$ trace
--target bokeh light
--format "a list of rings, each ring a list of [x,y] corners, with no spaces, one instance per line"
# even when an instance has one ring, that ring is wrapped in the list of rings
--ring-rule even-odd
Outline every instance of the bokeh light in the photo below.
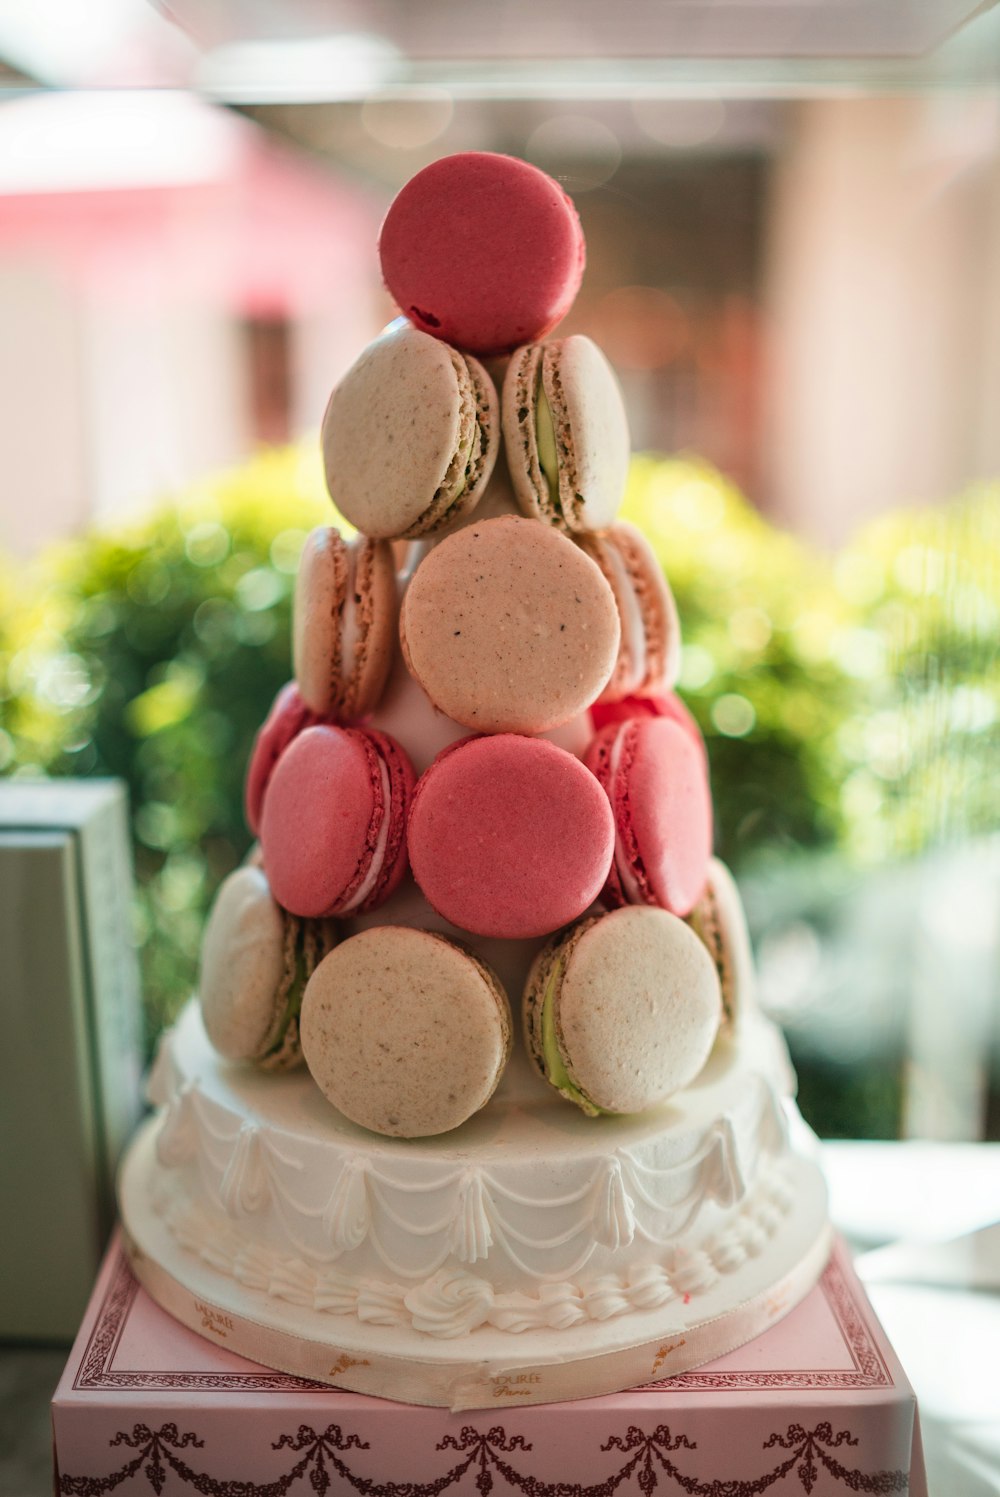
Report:
[[[613,365],[626,370],[653,370],[668,364],[686,349],[690,340],[690,329],[687,315],[677,299],[663,289],[645,285],[627,285],[608,292],[597,304],[592,313],[592,335],[605,352]]]
[[[453,119],[454,105],[449,93],[439,90],[423,90],[409,93],[406,98],[377,95],[365,100],[361,110],[362,125],[370,136],[381,145],[396,150],[414,150],[423,148],[441,138]]]
[[[553,116],[538,125],[528,137],[524,153],[527,159],[554,177],[575,194],[595,189],[609,182],[621,164],[622,154],[620,142],[612,130],[600,120],[587,115],[567,113]]]
[[[686,98],[639,98],[632,101],[632,113],[639,128],[658,144],[680,151],[706,144],[718,136],[722,130],[726,119],[725,107],[720,98]]]

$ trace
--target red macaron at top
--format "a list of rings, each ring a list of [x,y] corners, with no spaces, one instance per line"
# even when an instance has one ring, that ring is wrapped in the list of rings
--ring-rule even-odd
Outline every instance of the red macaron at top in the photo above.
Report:
[[[411,871],[429,903],[451,923],[474,934],[506,938],[525,938],[547,934],[581,915],[597,897],[608,875],[614,844],[613,819],[608,801],[596,779],[577,758],[544,739],[500,734],[464,740],[444,750],[420,779],[415,790],[407,831]]]
[[[581,283],[585,262],[585,243],[576,210],[560,186],[538,168],[509,156],[469,151],[442,158],[415,175],[401,190],[389,208],[380,233],[379,252],[385,284],[405,315],[421,330],[474,353],[499,354],[546,335],[568,312]]]

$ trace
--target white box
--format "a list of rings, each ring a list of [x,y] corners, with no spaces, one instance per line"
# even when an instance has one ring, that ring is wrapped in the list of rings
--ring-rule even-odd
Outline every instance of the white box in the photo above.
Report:
[[[0,1053],[0,1338],[59,1340],[75,1335],[114,1217],[113,1173],[121,1150],[140,1115],[142,1053],[138,970],[130,917],[132,873],[124,786],[112,780],[0,781],[0,1009],[4,1038]]]

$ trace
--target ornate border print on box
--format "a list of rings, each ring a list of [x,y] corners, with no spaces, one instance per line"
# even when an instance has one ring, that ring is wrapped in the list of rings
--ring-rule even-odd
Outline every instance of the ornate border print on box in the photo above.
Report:
[[[898,1470],[867,1473],[846,1466],[830,1452],[859,1442],[847,1431],[834,1432],[830,1422],[821,1422],[812,1431],[795,1422],[763,1442],[763,1450],[778,1448],[783,1454],[772,1469],[757,1477],[734,1481],[701,1481],[686,1474],[671,1458],[677,1450],[697,1450],[696,1443],[660,1424],[650,1435],[632,1425],[624,1437],[612,1435],[599,1447],[604,1452],[617,1449],[626,1457],[618,1471],[596,1484],[541,1481],[504,1458],[512,1454],[520,1461],[531,1453],[532,1444],[494,1424],[485,1433],[470,1425],[457,1436],[446,1435],[435,1448],[443,1453],[441,1476],[427,1483],[397,1482],[376,1483],[352,1470],[341,1457],[353,1449],[368,1450],[369,1444],[331,1424],[321,1434],[302,1424],[294,1434],[282,1434],[271,1448],[288,1450],[295,1458],[280,1479],[261,1484],[213,1477],[192,1467],[178,1452],[190,1447],[201,1450],[204,1442],[170,1422],[155,1431],[143,1423],[118,1433],[110,1443],[136,1451],[132,1459],[105,1477],[59,1476],[58,1491],[68,1497],[102,1497],[141,1473],[159,1497],[171,1472],[185,1486],[208,1497],[283,1497],[299,1484],[304,1495],[309,1486],[317,1497],[349,1488],[372,1497],[436,1497],[475,1472],[476,1491],[488,1497],[499,1479],[505,1491],[525,1493],[527,1497],[609,1497],[617,1491],[639,1490],[648,1497],[664,1483],[664,1490],[681,1490],[695,1497],[749,1497],[764,1492],[795,1470],[803,1492],[811,1493],[822,1470],[849,1491],[882,1494],[908,1491],[908,1473]],[[457,1452],[461,1459],[447,1467],[447,1451]]]

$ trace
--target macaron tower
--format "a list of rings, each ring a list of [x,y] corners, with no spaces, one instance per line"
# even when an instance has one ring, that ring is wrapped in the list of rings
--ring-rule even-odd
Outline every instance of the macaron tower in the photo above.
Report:
[[[519,160],[473,152],[435,162],[400,192],[380,232],[381,270],[402,314],[363,351],[332,392],[321,431],[328,488],[345,527],[321,526],[305,542],[296,589],[292,673],[261,727],[248,767],[245,809],[258,845],[221,891],[206,934],[200,1000],[164,1040],[151,1087],[166,1116],[153,1141],[137,1146],[122,1185],[125,1216],[145,1255],[240,1325],[266,1326],[275,1364],[362,1390],[462,1408],[504,1401],[493,1368],[529,1367],[528,1401],[602,1392],[686,1368],[754,1334],[771,1301],[790,1306],[815,1281],[826,1252],[825,1196],[816,1168],[792,1157],[785,1122],[793,1081],[780,1038],[753,1002],[753,967],[737,886],[714,856],[706,745],[675,690],[680,658],[678,609],[645,537],[619,518],[631,450],[622,396],[611,366],[589,337],[552,335],[579,288],[585,249],[576,211],[557,183]],[[685,1353],[661,1370],[651,1339],[680,1334]]]
[[[305,542],[296,591],[292,680],[277,699],[252,756],[245,798],[271,895],[292,919],[338,923],[340,941],[306,981],[297,1022],[305,1061],[326,1098],[347,1116],[376,1132],[415,1137],[453,1129],[491,1098],[512,1050],[510,1009],[522,1009],[527,1054],[541,1078],[589,1115],[637,1112],[664,1101],[700,1073],[733,1000],[720,991],[720,965],[705,922],[686,923],[707,892],[713,822],[704,749],[693,723],[670,705],[681,651],[677,611],[660,566],[640,532],[617,520],[631,451],[621,390],[603,352],[586,336],[544,337],[573,302],[585,254],[576,211],[556,183],[523,162],[475,153],[441,160],[409,182],[388,213],[379,241],[384,280],[405,313],[366,348],[332,393],[322,426],[329,494],[357,537],[321,526]],[[519,943],[520,971],[501,956],[509,988],[489,964],[499,942]],[[380,1016],[374,1045],[357,1008],[360,991]],[[202,986],[206,1014],[215,1014],[214,958]],[[412,925],[435,934],[415,962]],[[619,709],[598,727],[591,709]],[[392,897],[404,882],[405,920]]]

